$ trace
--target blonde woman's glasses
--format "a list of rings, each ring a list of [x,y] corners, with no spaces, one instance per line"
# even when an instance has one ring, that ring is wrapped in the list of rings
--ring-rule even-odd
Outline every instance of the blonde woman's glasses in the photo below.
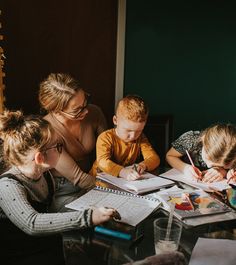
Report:
[[[75,113],[62,111],[61,109],[61,111],[64,115],[72,119],[76,119],[80,117],[80,116],[88,106],[90,104],[91,98],[90,94],[86,93],[85,96],[85,100],[83,106],[79,108],[77,112]]]

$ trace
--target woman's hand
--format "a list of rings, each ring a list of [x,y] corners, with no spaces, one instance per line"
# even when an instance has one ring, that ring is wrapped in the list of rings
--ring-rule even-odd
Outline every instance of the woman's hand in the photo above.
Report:
[[[111,219],[112,218],[120,219],[118,212],[114,209],[113,208],[99,207],[100,208],[95,208],[92,213],[92,221],[94,225],[97,225],[107,221]]]
[[[236,169],[231,169],[227,172],[226,179],[227,177],[227,182],[229,183],[236,184]]]
[[[203,176],[202,181],[208,183],[215,182],[223,180],[226,176],[227,172],[226,170],[220,167],[213,167],[203,172]]]
[[[189,178],[196,180],[201,180],[202,178],[202,173],[198,168],[194,166],[194,168],[192,165],[186,164],[186,166],[184,168],[183,172],[186,177]]]
[[[120,171],[119,175],[120,177],[125,179],[129,181],[131,181],[139,179],[142,177],[140,173],[137,172],[138,170],[137,171],[133,168],[127,167],[129,168],[124,168]]]

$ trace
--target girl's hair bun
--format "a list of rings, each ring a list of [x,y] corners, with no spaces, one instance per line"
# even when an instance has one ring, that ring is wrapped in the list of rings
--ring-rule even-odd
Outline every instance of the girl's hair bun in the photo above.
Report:
[[[2,139],[7,134],[12,134],[16,129],[19,130],[19,126],[20,127],[25,123],[24,116],[22,111],[12,111],[6,110],[1,114],[0,115],[0,131]]]

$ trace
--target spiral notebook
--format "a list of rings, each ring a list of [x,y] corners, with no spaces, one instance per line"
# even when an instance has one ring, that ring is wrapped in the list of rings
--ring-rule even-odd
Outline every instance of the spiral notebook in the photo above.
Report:
[[[120,222],[126,223],[132,226],[136,226],[138,224],[148,216],[155,210],[159,208],[160,204],[161,204],[159,200],[155,198],[151,198],[144,196],[137,195],[122,191],[115,190],[107,188],[101,187],[96,187],[74,201],[66,205],[66,207],[71,209],[78,210],[83,210],[90,207],[102,207],[100,206],[115,208],[119,213],[121,217]]]

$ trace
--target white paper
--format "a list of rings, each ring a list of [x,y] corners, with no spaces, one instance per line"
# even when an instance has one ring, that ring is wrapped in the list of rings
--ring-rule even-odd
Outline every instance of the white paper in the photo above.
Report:
[[[236,240],[218,239],[198,238],[198,240],[193,250],[190,260],[189,265],[235,265],[236,263]]]
[[[140,196],[130,194],[126,194],[123,192],[116,191],[112,192],[107,192],[99,190],[93,189],[88,192],[65,207],[70,208],[76,210],[81,210],[86,209],[90,207],[101,207],[101,206],[114,208],[118,211],[121,216],[121,220],[119,221],[135,226],[148,216],[154,210],[159,207],[160,203],[158,200],[151,199]],[[111,191],[111,189],[106,189]]]
[[[163,177],[173,180],[182,182],[194,187],[202,189],[206,191],[210,191],[215,190],[221,191],[230,188],[230,186],[228,185],[226,180],[220,181],[219,182],[205,183],[200,181],[196,181],[189,178],[185,177],[183,173],[175,169],[170,169],[170,170],[160,175]]]
[[[174,182],[149,173],[142,174],[143,179],[139,180],[132,181],[128,181],[122,178],[118,178],[102,172],[97,177],[105,181],[123,189],[130,192],[137,194],[146,192],[150,191],[164,187],[174,184]]]

